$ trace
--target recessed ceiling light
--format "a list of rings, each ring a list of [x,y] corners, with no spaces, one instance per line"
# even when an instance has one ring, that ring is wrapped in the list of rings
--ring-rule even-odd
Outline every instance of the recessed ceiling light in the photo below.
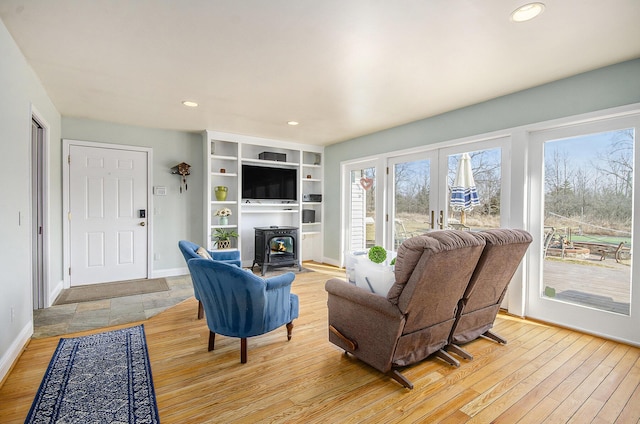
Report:
[[[197,107],[198,107],[198,103],[197,103],[193,101],[184,101],[181,103],[185,106],[194,108]]]
[[[511,15],[511,20],[515,22],[523,22],[528,21],[536,17],[541,14],[544,10],[545,6],[543,3],[535,2],[526,4],[513,11]]]
[[[295,126],[299,125],[299,122],[295,121],[288,121],[287,124],[291,126]]]

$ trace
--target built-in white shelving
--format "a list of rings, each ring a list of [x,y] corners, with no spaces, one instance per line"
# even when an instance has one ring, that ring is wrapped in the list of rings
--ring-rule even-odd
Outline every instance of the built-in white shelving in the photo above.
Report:
[[[323,201],[303,201],[304,196],[310,194],[323,195],[323,184],[322,147],[205,130],[204,134],[205,180],[205,235],[209,248],[214,248],[213,234],[217,228],[236,229],[240,235],[233,248],[239,248],[244,265],[250,266],[253,259],[254,227],[274,226],[298,226],[301,238],[300,255],[301,260],[311,260],[322,261]],[[248,203],[242,197],[242,164],[246,164],[285,168],[294,168],[298,170],[297,202],[252,201]],[[227,218],[229,223],[222,225],[215,214],[217,209],[230,208],[232,215]],[[259,159],[263,151],[284,154],[285,160],[281,161]],[[226,200],[217,200],[215,193],[215,186],[224,186],[228,188]],[[309,210],[313,210],[314,222],[305,222],[310,214]]]

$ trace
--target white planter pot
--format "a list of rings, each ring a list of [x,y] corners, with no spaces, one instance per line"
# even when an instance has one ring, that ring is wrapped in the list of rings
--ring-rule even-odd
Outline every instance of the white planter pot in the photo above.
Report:
[[[390,288],[395,281],[395,276],[394,267],[389,264],[395,256],[397,252],[387,251],[387,260],[381,264],[377,264],[369,260],[366,253],[358,252],[354,252],[354,254],[347,258],[347,276],[349,281],[356,284],[356,286],[383,296],[386,296]]]

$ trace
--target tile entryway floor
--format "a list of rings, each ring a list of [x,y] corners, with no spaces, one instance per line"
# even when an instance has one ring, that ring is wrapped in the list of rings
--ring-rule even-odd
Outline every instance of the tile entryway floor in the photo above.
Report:
[[[193,288],[190,275],[165,278],[170,290],[159,292],[78,303],[59,305],[44,309],[34,310],[34,338],[55,336],[98,328],[143,320],[155,315],[193,296]]]
[[[145,320],[193,296],[193,286],[189,275],[165,277],[169,287],[168,291],[159,292],[78,303],[60,305],[34,311],[34,333],[32,337],[39,338],[56,336],[110,326]],[[303,262],[303,272],[313,271],[344,278],[344,269],[313,262]],[[269,269],[265,277],[269,277],[290,271],[297,272],[297,267]],[[260,268],[256,266],[253,272],[259,275]]]

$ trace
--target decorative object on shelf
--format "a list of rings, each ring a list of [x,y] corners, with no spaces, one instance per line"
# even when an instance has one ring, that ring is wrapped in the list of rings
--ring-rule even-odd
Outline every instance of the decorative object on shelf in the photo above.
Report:
[[[220,168],[219,172],[222,173],[226,173],[226,169],[224,168]]]
[[[258,156],[260,160],[264,160],[279,161],[286,162],[286,154],[284,153],[270,152],[263,152],[258,155]]]
[[[309,174],[305,177],[308,179],[311,179],[312,177],[313,176]]]
[[[222,201],[226,200],[228,191],[228,187],[224,186],[216,186],[214,189],[215,194],[216,198],[218,201]]]
[[[219,224],[222,225],[227,225],[228,223],[228,217],[232,215],[232,211],[228,208],[224,208],[216,211],[215,216],[219,216]]]
[[[314,165],[320,165],[321,163],[321,155],[318,153],[316,153],[315,156]]]
[[[231,240],[240,236],[235,230],[231,230],[219,228],[218,227],[212,237],[215,241],[215,243],[218,249],[227,249],[231,247]]]
[[[186,191],[188,187],[186,177],[191,174],[190,173],[190,167],[192,166],[184,162],[181,163],[171,168],[171,173],[174,174],[178,174],[181,176],[181,180],[180,193],[182,193],[182,188],[184,185],[184,190]]]
[[[302,212],[302,222],[305,223],[315,223],[315,210],[313,209],[303,209]]]
[[[322,202],[322,194],[303,194],[303,201],[306,202]]]

